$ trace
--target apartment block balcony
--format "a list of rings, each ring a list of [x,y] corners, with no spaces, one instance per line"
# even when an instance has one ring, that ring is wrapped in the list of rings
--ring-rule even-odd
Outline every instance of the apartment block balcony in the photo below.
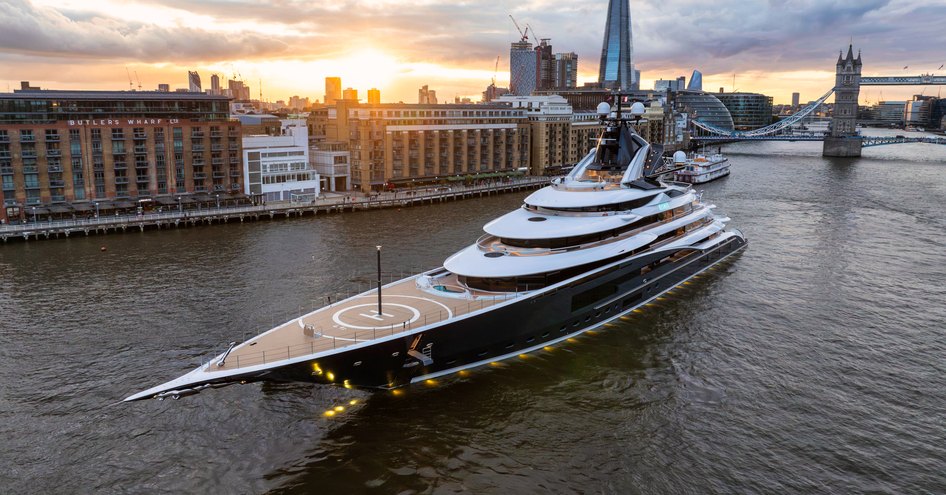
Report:
[[[49,187],[52,188],[60,188],[65,186],[65,181],[61,180],[50,180],[49,183]]]
[[[231,189],[234,190],[239,190],[241,186],[240,185],[239,183],[232,183],[231,185]]]
[[[23,151],[22,154],[22,158],[27,159],[33,159],[37,158],[37,153],[34,151]]]
[[[166,145],[163,143],[155,143],[154,148],[156,152],[164,152],[166,149]]]
[[[231,157],[230,160],[230,164],[239,164],[239,158],[235,157]]]
[[[46,135],[45,136],[45,141],[48,142],[59,142],[60,138],[59,134],[48,134]]]
[[[128,177],[115,177],[114,183],[117,184],[127,184],[130,182],[129,181]]]
[[[224,178],[226,177],[226,173],[222,172],[213,172],[213,178],[216,179]]]
[[[12,158],[12,155],[10,151],[0,151],[0,158],[8,158],[6,159]]]
[[[15,172],[14,171],[12,166],[0,166],[0,174],[5,175],[11,175]]]
[[[133,139],[136,140],[146,140],[147,138],[147,134],[145,133],[136,133],[133,135]]]
[[[220,151],[224,150],[224,146],[221,144],[212,144],[211,146],[211,150],[214,151]]]
[[[61,150],[59,149],[47,149],[45,154],[49,157],[60,157],[61,155]]]
[[[211,130],[210,135],[212,138],[220,138],[224,136],[224,134],[220,131],[212,131]]]
[[[201,131],[192,131],[191,136],[192,139],[196,139],[195,138],[199,139],[205,137],[205,133]]]
[[[20,141],[21,143],[26,142],[35,142],[35,136],[31,135],[22,135],[21,133],[20,137]]]
[[[150,165],[146,162],[136,162],[135,164],[135,168],[138,169],[148,169]]]
[[[48,172],[52,173],[57,172],[62,172],[63,168],[61,164],[56,164],[58,165],[48,165],[47,168]]]
[[[196,192],[205,192],[207,191],[207,187],[204,185],[195,185],[194,190]]]
[[[142,184],[146,184],[150,181],[149,176],[145,175],[141,176],[137,176],[136,181],[139,185]]]
[[[9,135],[5,134],[4,135],[0,135],[0,143],[8,143],[10,142]]]
[[[212,158],[211,163],[214,165],[221,165],[225,163],[223,158]]]
[[[232,177],[240,177],[242,174],[242,172],[237,170],[231,170],[229,174],[231,178]]]
[[[192,175],[195,180],[202,180],[206,179],[207,175],[206,173],[196,173]]]
[[[205,151],[205,146],[203,145],[193,145],[191,149],[192,149],[193,152],[201,152]]]
[[[129,167],[127,167],[127,163],[114,163],[113,165],[113,169],[116,170],[125,170]]]
[[[148,151],[146,146],[140,145],[136,145],[134,148],[134,153],[137,154],[147,154]]]

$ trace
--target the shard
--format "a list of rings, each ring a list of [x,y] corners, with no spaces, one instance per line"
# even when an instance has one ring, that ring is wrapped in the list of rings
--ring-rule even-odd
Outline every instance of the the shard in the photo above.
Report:
[[[599,82],[604,88],[626,90],[636,89],[637,83],[635,79],[629,0],[609,0],[608,11],[599,72]]]

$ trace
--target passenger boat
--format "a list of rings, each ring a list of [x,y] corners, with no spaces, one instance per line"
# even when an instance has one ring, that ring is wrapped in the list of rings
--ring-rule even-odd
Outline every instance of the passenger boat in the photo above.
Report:
[[[527,197],[523,206],[486,224],[484,236],[447,259],[443,266],[390,283],[360,294],[305,314],[230,348],[185,375],[128,397],[126,401],[150,398],[175,398],[231,383],[263,381],[293,381],[384,389],[391,389],[477,367],[550,346],[622,316],[738,252],[748,244],[741,232],[724,228],[729,218],[717,215],[688,184],[661,181],[655,171],[662,166],[661,154],[636,133],[632,121],[623,117],[620,102],[612,113],[611,105],[603,102],[597,110],[606,126],[596,145],[569,173]],[[639,119],[645,108],[636,102],[629,113]]]
[[[673,172],[675,180],[691,184],[702,184],[726,176],[730,174],[730,164],[727,158],[723,156],[720,152],[710,155],[706,155],[701,153],[696,153],[688,156],[684,151],[677,151],[673,156],[674,166],[678,169]]]

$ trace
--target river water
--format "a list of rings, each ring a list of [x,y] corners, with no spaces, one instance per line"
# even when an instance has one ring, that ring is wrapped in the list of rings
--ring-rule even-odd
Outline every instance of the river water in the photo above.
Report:
[[[724,147],[733,164],[732,176],[704,186],[705,197],[750,238],[749,249],[656,304],[595,333],[536,354],[395,395],[304,384],[239,384],[174,401],[119,402],[125,396],[187,372],[208,352],[335,292],[369,280],[377,244],[383,244],[385,270],[398,271],[432,267],[479,235],[482,224],[521,203],[523,193],[439,205],[291,220],[0,245],[0,493],[446,493],[459,491],[505,493],[587,492],[602,493],[944,493],[946,482],[946,146],[904,145],[866,149],[861,159],[822,159],[819,143],[751,143]],[[336,405],[347,408],[331,418],[323,413]]]

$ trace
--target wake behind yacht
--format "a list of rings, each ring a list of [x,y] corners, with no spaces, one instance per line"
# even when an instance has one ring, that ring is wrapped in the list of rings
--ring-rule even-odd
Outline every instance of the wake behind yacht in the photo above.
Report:
[[[447,259],[442,266],[326,306],[285,323],[229,349],[188,374],[128,397],[125,401],[149,398],[175,398],[235,382],[294,381],[389,389],[461,371],[534,351],[607,323],[652,300],[747,246],[742,233],[724,228],[729,219],[716,214],[688,184],[660,181],[654,173],[662,164],[659,152],[634,131],[632,123],[622,116],[621,95],[615,113],[606,102],[598,107],[606,128],[596,145],[568,174],[527,197],[523,206],[486,224],[484,236]],[[635,102],[630,113],[639,119],[643,105]]]

